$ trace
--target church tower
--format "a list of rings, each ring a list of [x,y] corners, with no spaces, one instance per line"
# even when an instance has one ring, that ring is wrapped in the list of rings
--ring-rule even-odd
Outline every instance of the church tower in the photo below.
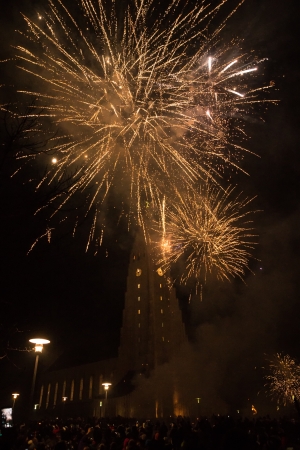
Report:
[[[158,366],[168,362],[177,351],[179,347],[186,339],[182,317],[175,291],[170,285],[168,275],[163,273],[162,268],[156,267],[152,257],[151,248],[147,247],[143,233],[138,230],[130,258],[127,281],[127,289],[124,308],[119,351],[119,360],[122,367],[147,374]]]
[[[65,366],[65,358],[58,359],[56,364],[42,377],[39,398],[39,407],[42,413],[73,416],[86,415],[102,417],[105,415],[110,416],[164,418],[173,415],[189,415],[187,403],[180,380],[180,364],[171,358],[179,353],[179,347],[187,341],[175,289],[171,287],[171,280],[154,262],[151,245],[147,246],[142,231],[138,230],[130,257],[124,306],[118,358],[113,358],[75,366]],[[104,400],[103,381],[111,382],[109,398]]]

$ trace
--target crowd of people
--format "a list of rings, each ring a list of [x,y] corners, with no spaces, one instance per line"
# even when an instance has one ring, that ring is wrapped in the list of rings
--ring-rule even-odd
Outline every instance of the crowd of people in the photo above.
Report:
[[[162,450],[250,450],[254,449],[273,450],[300,450],[300,422],[290,419],[250,418],[241,418],[237,420],[229,416],[213,416],[209,418],[200,418],[193,422],[187,418],[179,417],[169,422],[148,420],[141,422],[132,419],[126,420],[119,417],[110,420],[98,419],[91,419],[85,420],[81,418],[64,420],[42,421],[16,425],[11,428],[2,429],[2,434],[0,438],[0,450]]]

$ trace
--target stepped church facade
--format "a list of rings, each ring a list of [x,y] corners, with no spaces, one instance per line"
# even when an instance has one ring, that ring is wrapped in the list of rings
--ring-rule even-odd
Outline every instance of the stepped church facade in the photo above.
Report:
[[[185,331],[181,313],[174,288],[170,287],[170,280],[166,274],[153,263],[149,248],[145,242],[143,234],[140,230],[136,236],[130,257],[120,340],[118,357],[58,370],[49,370],[44,373],[35,393],[35,407],[42,416],[94,416],[99,417],[110,416],[158,418],[189,414],[188,408],[184,403],[184,396],[181,392],[175,369],[164,370],[164,380],[160,374],[161,369],[168,368],[169,363],[186,341]],[[107,392],[103,383],[111,383]]]

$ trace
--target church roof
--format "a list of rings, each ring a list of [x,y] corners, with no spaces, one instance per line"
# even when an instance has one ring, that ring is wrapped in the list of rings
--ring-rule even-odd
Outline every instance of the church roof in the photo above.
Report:
[[[117,349],[113,351],[105,346],[101,347],[90,345],[92,346],[81,348],[75,348],[69,349],[63,352],[48,369],[48,372],[65,369],[72,367],[106,360],[111,359],[117,357]]]

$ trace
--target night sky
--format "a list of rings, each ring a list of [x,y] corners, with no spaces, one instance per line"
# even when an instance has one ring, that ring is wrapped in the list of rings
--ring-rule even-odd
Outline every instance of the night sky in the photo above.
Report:
[[[238,36],[244,40],[244,48],[268,59],[264,76],[266,80],[273,80],[275,84],[271,97],[279,100],[277,107],[271,104],[263,116],[264,121],[250,120],[247,127],[250,138],[246,146],[260,157],[248,155],[242,165],[251,176],[238,175],[235,180],[246,195],[257,196],[253,206],[260,212],[255,215],[255,227],[260,238],[250,265],[253,273],[247,273],[244,284],[240,281],[217,283],[210,279],[204,287],[202,303],[196,295],[188,305],[189,288],[178,288],[178,294],[191,343],[190,354],[186,352],[186,366],[199,375],[199,383],[207,387],[212,399],[230,402],[246,392],[253,397],[264,385],[261,368],[266,355],[283,352],[300,359],[299,332],[299,236],[299,126],[300,116],[298,30],[298,1],[247,0],[227,25],[225,36]],[[70,360],[96,360],[100,356],[116,355],[118,345],[129,255],[133,239],[133,232],[128,233],[124,220],[117,226],[118,210],[113,208],[118,193],[112,193],[107,203],[108,215],[103,243],[97,255],[90,251],[85,253],[87,226],[83,223],[74,239],[71,235],[72,227],[67,224],[49,245],[44,239],[27,255],[29,248],[42,231],[47,211],[38,216],[33,216],[37,207],[43,200],[43,193],[35,193],[33,184],[27,181],[38,173],[41,167],[31,167],[13,178],[9,177],[19,165],[11,155],[3,161],[1,156],[0,179],[1,322],[3,326],[4,342],[8,339],[11,347],[25,348],[29,338],[41,333],[52,341],[45,355],[44,366],[50,365],[64,349]],[[29,14],[47,1],[14,1],[12,6],[2,0],[0,34],[2,60],[14,53],[12,47],[20,38],[14,30],[23,26],[19,10]],[[27,355],[9,350],[8,357],[0,361],[0,371],[10,374],[11,382],[6,386],[21,386],[20,379],[29,371]],[[17,75],[1,64],[3,84],[16,84]],[[6,396],[3,388],[0,400]],[[7,138],[2,128],[3,140]],[[9,89],[3,95],[7,99]]]

